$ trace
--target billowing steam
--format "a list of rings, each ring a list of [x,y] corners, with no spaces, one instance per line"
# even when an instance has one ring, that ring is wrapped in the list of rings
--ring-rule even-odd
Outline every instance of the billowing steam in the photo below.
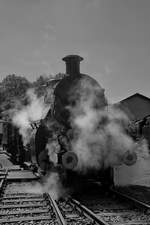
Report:
[[[78,156],[78,163],[75,169],[77,171],[84,174],[90,170],[97,170],[111,166],[119,165],[123,163],[123,157],[126,152],[142,152],[143,155],[146,155],[148,151],[146,143],[144,141],[138,144],[127,134],[126,130],[129,122],[127,116],[121,111],[112,105],[108,106],[107,101],[104,95],[104,90],[96,84],[91,82],[89,79],[83,78],[80,83],[71,90],[70,95],[70,105],[65,108],[70,111],[70,121],[71,129],[66,129],[64,136],[68,137],[63,139],[62,129],[63,125],[58,124],[53,118],[48,118],[43,121],[49,131],[49,138],[46,147],[49,159],[52,162],[53,166],[57,165],[58,160],[57,153],[61,151],[63,146],[66,151],[71,150]],[[48,107],[44,103],[43,98],[37,98],[33,90],[29,90],[27,94],[29,99],[29,104],[21,109],[22,110],[16,112],[13,118],[13,122],[19,129],[24,141],[24,144],[28,143],[31,137],[31,131],[30,124],[35,121],[44,118],[44,117],[48,111]],[[64,193],[59,177],[58,173],[51,173],[49,176],[40,188],[41,189],[52,194],[55,199],[59,197],[61,193]],[[58,135],[61,136],[62,145],[58,141]],[[51,101],[48,102],[52,105]],[[63,103],[59,105],[63,106]]]
[[[12,192],[11,193],[15,192],[20,193],[24,192],[25,193],[29,193],[40,194],[49,193],[54,200],[56,200],[60,198],[62,196],[67,196],[67,192],[66,191],[63,187],[60,181],[59,174],[56,172],[54,172],[50,174],[50,175],[40,182],[35,181],[31,182],[22,182],[16,185],[16,183],[12,183],[9,185],[8,186],[6,192],[7,190],[7,194],[8,193]]]
[[[95,169],[97,170],[103,167],[113,166],[122,163],[123,156],[125,152],[129,151],[130,153],[134,152],[140,148],[141,151],[143,143],[139,146],[130,138],[125,131],[125,127],[127,127],[129,121],[126,115],[121,111],[112,106],[105,106],[106,101],[103,89],[100,90],[89,82],[83,80],[80,84],[82,87],[82,93],[78,93],[81,88],[76,88],[76,92],[74,89],[74,99],[77,98],[75,106],[68,107],[71,113],[71,121],[73,129],[74,136],[71,143],[72,145],[72,150],[77,154],[78,158],[78,165],[76,169],[81,172],[86,173],[90,169]],[[146,148],[144,143],[144,148],[145,152],[148,152]]]
[[[35,121],[42,119],[46,114],[48,110],[48,107],[44,104],[44,100],[43,97],[39,98],[35,94],[33,89],[29,89],[27,92],[27,95],[29,104],[25,106],[22,106],[22,109],[18,111],[19,110],[15,111],[12,121],[19,129],[20,134],[22,135],[24,144],[26,144],[29,142],[31,135],[31,129],[32,131],[30,124]]]
[[[32,130],[31,125],[34,121],[36,121],[40,120],[45,117],[50,107],[50,106],[45,104],[44,102],[44,98],[42,97],[38,98],[33,89],[29,89],[27,92],[28,102],[29,102],[26,106],[22,106],[22,110],[16,110],[12,119],[13,124],[19,128],[19,131],[22,136],[24,145],[30,143],[30,145],[32,153],[32,158],[35,157],[34,141],[35,135],[36,130]],[[29,188],[24,187],[24,191],[30,193],[44,193],[46,192],[50,194],[54,199],[58,199],[58,198],[66,193],[66,190],[63,189],[58,173],[54,172],[51,172],[41,183],[31,184],[27,187]],[[47,148],[51,150],[50,152],[49,150],[49,157],[51,161],[55,164],[57,163],[56,154],[60,149],[60,147],[58,144],[57,139],[54,143],[54,139],[49,139],[49,141],[47,144]],[[51,124],[49,121],[47,124],[50,130],[51,126]],[[48,96],[51,96],[51,91],[50,93]]]
[[[35,184],[29,186],[31,187],[27,189],[29,190],[25,190],[28,191],[30,193],[49,193],[54,200],[58,200],[61,196],[63,196],[67,195],[67,193],[65,189],[63,187],[60,181],[59,174],[56,172],[54,172],[52,173],[41,182],[43,183],[39,183]]]
[[[42,187],[43,192],[46,192],[50,194],[53,198],[53,199],[57,200],[58,199],[62,196],[65,197],[66,194],[67,196],[67,190],[65,190],[60,180],[59,174],[56,172],[54,172],[50,174],[46,179],[42,186]]]

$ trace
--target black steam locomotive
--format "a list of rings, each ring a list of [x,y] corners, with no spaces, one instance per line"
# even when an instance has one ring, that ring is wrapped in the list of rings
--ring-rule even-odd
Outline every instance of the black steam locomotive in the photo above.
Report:
[[[74,132],[73,125],[73,116],[76,114],[82,115],[82,107],[78,107],[85,101],[89,101],[91,107],[95,110],[103,109],[108,105],[104,93],[104,89],[98,84],[96,80],[85,74],[80,73],[80,62],[84,59],[77,55],[69,55],[62,59],[66,62],[66,73],[63,78],[50,80],[47,85],[48,94],[46,95],[45,100],[51,105],[50,109],[44,119],[43,119],[37,124],[35,123],[31,124],[33,130],[33,134],[31,138],[30,145],[28,149],[24,147],[17,128],[12,126],[11,123],[7,123],[7,149],[13,156],[14,160],[17,160],[21,165],[26,161],[31,161],[37,165],[40,169],[43,175],[52,171],[58,171],[63,181],[70,183],[74,180],[78,184],[79,179],[82,178],[95,179],[108,186],[113,184],[113,169],[109,167],[106,168],[102,167],[98,170],[89,170],[84,174],[77,171],[76,168],[78,165],[79,159],[72,149],[71,143],[77,134]],[[128,164],[132,164],[134,160],[131,155],[127,155],[126,158],[129,156]],[[49,97],[49,89],[54,91],[52,92]],[[50,147],[51,151],[48,150]]]
[[[41,122],[35,134],[35,152],[37,163],[44,173],[47,171],[56,170],[63,172],[65,178],[72,183],[73,179],[79,180],[79,177],[82,177],[90,179],[97,179],[102,183],[106,185],[113,185],[113,169],[109,167],[107,169],[103,167],[99,170],[88,170],[84,176],[77,172],[75,168],[77,167],[78,163],[78,159],[77,155],[73,152],[70,143],[73,139],[76,134],[73,131],[72,116],[75,114],[71,112],[72,108],[77,114],[78,109],[77,105],[82,104],[81,98],[82,99],[90,101],[92,95],[91,107],[95,110],[101,110],[107,106],[107,101],[104,94],[104,89],[98,84],[96,80],[85,74],[80,73],[80,62],[84,59],[77,55],[70,55],[62,59],[66,62],[66,75],[61,79],[51,80],[47,87],[53,86],[53,103],[51,103],[51,108],[46,116]],[[55,163],[53,163],[53,153],[51,156],[47,149],[48,147],[47,142],[52,150],[53,146],[52,145],[53,141],[55,144],[55,156],[57,155],[57,159],[55,158]],[[126,154],[126,157],[128,165],[132,164],[136,160],[134,156]],[[60,148],[57,151],[56,142]],[[80,113],[82,114],[82,109]]]
[[[75,110],[79,100],[83,97],[90,98],[93,94],[93,90],[95,90],[94,96],[97,96],[92,99],[92,109],[100,109],[104,108],[107,104],[104,94],[104,90],[100,86],[94,79],[87,75],[80,73],[80,62],[84,59],[77,55],[70,55],[62,59],[66,62],[66,76],[59,80],[52,80],[48,85],[52,87],[54,84],[53,98],[54,100],[50,109],[47,115],[38,128],[35,137],[35,151],[37,163],[43,171],[44,173],[49,170],[56,169],[64,172],[66,178],[72,182],[77,176],[79,180],[79,174],[74,170],[78,163],[78,159],[76,154],[72,150],[70,144],[71,141],[74,137],[72,126],[70,108],[74,108]],[[85,176],[92,179],[95,175],[99,181],[103,179],[103,183],[113,184],[112,168],[106,169],[102,169],[98,172],[88,171]],[[59,147],[57,154],[57,158],[55,162],[58,166],[53,166],[53,162],[51,162],[51,157],[46,149],[48,142],[53,142],[54,140],[58,143]]]

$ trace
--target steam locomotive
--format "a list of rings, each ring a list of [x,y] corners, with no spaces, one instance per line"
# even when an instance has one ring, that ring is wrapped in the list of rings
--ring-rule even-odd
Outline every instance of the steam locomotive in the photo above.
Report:
[[[46,116],[38,124],[36,123],[31,124],[33,131],[30,141],[30,145],[29,149],[25,149],[17,128],[10,123],[6,123],[7,130],[6,134],[7,138],[7,150],[12,154],[14,159],[21,164],[25,161],[31,161],[39,167],[42,174],[45,174],[54,171],[59,172],[61,178],[65,183],[70,184],[74,182],[78,184],[80,179],[93,179],[101,182],[103,185],[108,186],[113,185],[113,168],[109,167],[102,167],[98,170],[89,170],[85,173],[81,173],[76,170],[79,162],[79,156],[72,151],[72,144],[73,140],[77,134],[73,128],[74,124],[73,123],[74,115],[83,116],[82,107],[79,106],[84,102],[89,101],[91,107],[95,110],[103,110],[108,104],[104,94],[104,90],[98,83],[98,82],[88,75],[80,73],[80,62],[84,59],[77,55],[70,55],[63,58],[66,64],[66,74],[61,78],[50,80],[47,84],[47,94],[45,97],[45,102],[50,104],[51,106]],[[132,165],[136,160],[136,156],[127,153],[125,156],[125,164]],[[47,151],[50,147],[51,151]],[[53,94],[51,91],[53,88]],[[82,103],[81,99],[84,100]]]
[[[84,59],[77,55],[69,55],[62,59],[66,62],[66,76],[59,80],[52,80],[49,84],[49,86],[54,87],[53,96],[53,103],[51,104],[51,108],[45,118],[41,122],[35,134],[35,152],[37,163],[44,173],[53,169],[57,169],[57,170],[62,172],[61,177],[64,175],[66,181],[66,177],[68,182],[72,183],[74,179],[79,181],[80,178],[96,179],[106,186],[113,185],[113,169],[109,167],[107,169],[103,167],[99,170],[89,170],[84,174],[78,173],[76,169],[79,159],[76,154],[72,151],[72,147],[70,144],[76,134],[73,133],[72,117],[75,113],[71,111],[72,109],[77,113],[82,114],[82,109],[79,113],[77,105],[79,105],[82,98],[86,101],[87,99],[89,102],[92,95],[92,100],[90,103],[94,110],[102,110],[108,105],[104,93],[104,89],[98,84],[96,80],[85,74],[80,73],[80,62]],[[125,157],[126,157],[126,164],[130,165],[136,162],[136,155],[131,155],[127,153]],[[55,163],[50,159],[54,157],[46,150],[48,147],[47,143],[49,143],[52,150],[53,146],[50,144],[55,143]],[[56,142],[60,148],[57,151]]]
[[[57,141],[60,148],[57,153],[57,158],[55,162],[55,169],[60,170],[61,176],[62,178],[64,173],[65,179],[67,176],[67,181],[72,182],[75,177],[79,180],[79,174],[74,171],[78,163],[78,159],[76,154],[72,150],[70,144],[71,141],[74,137],[72,126],[70,109],[72,108],[76,109],[77,104],[84,94],[89,99],[94,89],[96,97],[92,99],[92,105],[93,109],[98,109],[103,108],[107,105],[107,101],[104,95],[104,91],[97,82],[97,81],[87,75],[80,73],[80,62],[84,59],[77,55],[69,55],[62,59],[66,62],[66,76],[59,80],[52,80],[50,85],[54,85],[54,89],[53,94],[54,100],[52,105],[51,103],[51,108],[46,116],[39,126],[35,135],[35,151],[37,162],[40,167],[43,171],[51,170],[54,164],[51,162],[51,158],[46,150],[47,143],[50,142],[50,144],[55,140],[55,145]],[[101,179],[106,180],[102,182],[112,183],[112,169],[109,168],[101,171]],[[92,178],[96,175],[99,180],[100,173],[93,172],[90,171],[85,175]]]

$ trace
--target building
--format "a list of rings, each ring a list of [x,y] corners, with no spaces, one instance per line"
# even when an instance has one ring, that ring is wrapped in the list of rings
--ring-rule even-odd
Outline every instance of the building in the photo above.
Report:
[[[137,121],[141,120],[145,117],[149,116],[150,114],[150,98],[147,97],[139,93],[135,93],[135,94],[130,96],[116,104],[119,105],[119,109],[120,108],[128,115],[129,119],[133,121]]]
[[[138,93],[132,95],[116,104],[120,108],[126,113],[131,121],[136,125],[137,125],[137,136],[139,135],[146,138],[148,142],[149,148],[150,146],[150,98]],[[114,167],[114,181],[115,185],[119,186],[130,185],[142,185],[150,187],[150,156],[144,157],[138,155],[137,161],[134,165],[130,166],[122,165]]]

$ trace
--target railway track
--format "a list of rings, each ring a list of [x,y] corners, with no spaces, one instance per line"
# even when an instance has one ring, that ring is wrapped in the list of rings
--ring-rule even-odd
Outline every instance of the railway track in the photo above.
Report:
[[[101,224],[98,219],[96,224],[96,219],[89,214],[84,210],[80,208],[77,204],[69,199],[66,200],[64,199],[57,202],[53,200],[51,196],[47,193],[42,194],[25,192],[25,190],[28,190],[31,183],[26,181],[18,182],[15,180],[13,183],[12,180],[8,181],[6,177],[1,184],[0,210],[0,224],[5,225],[17,225],[17,224],[21,225],[30,224],[35,225],[33,224],[42,225],[59,224],[63,225],[72,224],[72,225],[79,224],[86,225]]]
[[[112,190],[106,193],[100,187],[96,190],[94,186],[95,192],[90,191],[89,194],[82,194],[78,200],[72,199],[71,197],[67,199],[61,199],[57,202],[53,200],[51,196],[47,193],[42,194],[38,193],[29,193],[28,191],[31,184],[31,180],[28,181],[25,179],[17,181],[14,175],[14,181],[12,181],[12,176],[9,176],[9,171],[3,171],[3,178],[0,182],[0,189],[1,193],[0,200],[0,224],[5,225],[13,225],[20,224],[18,225],[30,224],[34,225],[35,224],[39,225],[60,224],[66,225],[68,224],[75,225],[73,224],[91,225],[95,224],[108,225],[150,225],[150,220],[149,211],[150,207],[148,204],[144,204],[140,202],[135,199],[129,197],[124,194],[120,194],[117,190]],[[7,176],[10,178],[7,181]]]
[[[93,212],[79,202],[71,198],[67,199],[62,199],[57,202],[58,206],[62,213],[65,219],[67,224],[70,225],[68,224],[76,225],[74,224],[83,225],[102,225],[104,221],[96,216]]]
[[[89,187],[89,191],[86,191],[87,187],[85,188],[84,193],[81,193],[76,200],[71,198],[61,199],[58,201],[54,201],[52,197],[47,193],[42,194],[31,191],[29,192],[31,186],[31,182],[36,182],[38,178],[29,171],[23,170],[17,167],[6,169],[4,168],[0,169],[0,224],[5,225],[29,225],[27,224],[48,225],[52,224],[55,225],[69,225],[67,224],[76,225],[94,225],[98,224],[103,225],[150,225],[150,215],[149,217],[150,208],[150,204],[145,204],[133,198],[112,189],[106,192],[99,186]]]
[[[33,176],[30,171],[22,171],[18,166],[13,166],[13,168],[7,168],[9,169],[2,168],[0,171],[0,177],[1,181],[0,186],[0,194],[1,192],[0,201],[0,224],[5,225],[12,225],[17,224],[21,225],[28,224],[37,224],[41,225],[56,224],[63,224],[61,225],[70,224],[82,224],[93,225],[93,218],[89,217],[85,214],[81,213],[81,210],[77,210],[77,206],[73,203],[69,204],[69,200],[61,202],[61,204],[53,200],[51,196],[47,193],[42,194],[34,193],[28,193],[31,186],[31,181],[38,179],[38,177]],[[65,208],[60,206],[65,205]]]
[[[0,224],[5,225],[26,225],[30,224],[35,225],[33,224],[42,225],[48,225],[52,224],[57,225],[61,224],[62,225],[69,225],[67,224],[76,225],[74,224],[82,225],[107,224],[104,219],[88,209],[79,202],[70,198],[66,199],[62,199],[56,202],[52,198],[48,193],[40,194],[42,193],[37,193],[29,192],[31,185],[31,179],[27,180],[27,177],[19,178],[26,172],[20,171],[20,176],[18,175],[19,171],[14,171],[14,176],[12,176],[12,171],[7,171],[3,172],[5,176],[1,181],[1,189],[0,206]],[[11,177],[9,173],[9,172],[11,173]]]
[[[60,225],[65,225],[65,221],[64,221],[58,208],[54,201],[49,194],[43,193],[45,194],[33,193],[28,193],[28,186],[30,186],[30,182],[25,181],[21,182],[8,182],[6,177],[5,181],[4,178],[0,184],[1,185],[0,210],[0,224],[5,225],[13,225],[20,224],[18,225],[30,224],[35,225],[33,224],[42,225],[47,225],[51,224],[56,225],[62,224]],[[26,193],[25,191],[25,187],[27,191]]]
[[[118,191],[112,189],[108,192],[106,192],[100,188],[98,190],[94,192],[90,191],[90,192],[89,196],[88,193],[81,195],[78,199],[79,201],[72,199],[72,202],[74,202],[80,206],[82,208],[88,208],[90,213],[94,214],[100,221],[101,219],[101,224],[106,225],[150,225],[150,215],[149,213],[150,205],[146,204],[128,196],[129,195],[119,193]]]
[[[9,171],[2,171],[4,176],[1,180],[0,187],[1,196],[0,194],[0,224],[5,225],[18,225],[16,224],[23,225],[27,224],[48,225],[52,224],[56,225],[79,224],[86,225],[101,224],[101,221],[94,216],[90,213],[89,213],[84,209],[80,208],[76,202],[73,202],[70,198],[66,200],[64,199],[57,202],[53,200],[53,198],[47,193],[42,194],[38,193],[29,193],[29,189],[31,188],[31,179],[27,180],[27,177],[22,177],[18,175],[19,171],[14,170],[14,176],[12,176],[13,171],[9,170]],[[20,174],[24,174],[24,172],[20,170]],[[11,173],[11,177],[9,173],[9,172]]]

